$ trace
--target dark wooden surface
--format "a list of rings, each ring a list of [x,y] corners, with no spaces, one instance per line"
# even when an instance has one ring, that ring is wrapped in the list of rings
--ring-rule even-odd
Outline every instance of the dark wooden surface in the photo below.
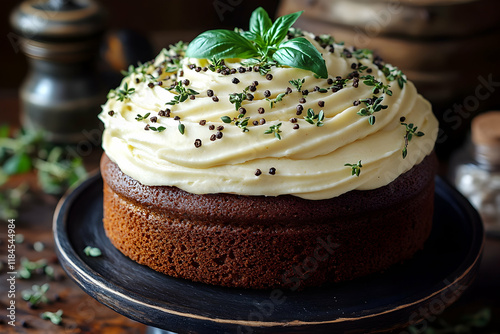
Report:
[[[8,289],[5,265],[0,274],[0,315],[0,333],[145,333],[147,327],[121,315],[102,305],[89,296],[67,277],[57,262],[52,231],[52,217],[59,198],[45,195],[36,189],[36,179],[33,173],[15,176],[7,186],[13,187],[23,182],[28,182],[34,186],[34,190],[29,193],[20,210],[20,216],[16,221],[16,233],[25,235],[24,243],[17,245],[16,253],[17,261],[24,257],[30,260],[48,259],[56,271],[56,281],[49,281],[42,275],[29,280],[16,279],[16,327],[7,326],[6,310],[8,299]],[[466,314],[470,314],[487,306],[492,310],[493,318],[486,333],[498,332],[500,328],[500,240],[487,238],[485,245],[483,258],[478,275],[472,285],[457,302],[439,316],[449,319],[455,320]],[[32,310],[21,297],[21,291],[28,289],[34,284],[41,284],[50,282],[50,289],[47,295],[54,302]],[[14,94],[0,95],[0,123],[18,124],[18,102]],[[40,318],[40,312],[64,309],[63,326],[57,326]],[[0,260],[7,262],[7,225],[0,221]],[[97,147],[92,155],[85,159],[89,170],[97,168],[97,158],[100,152]],[[37,240],[45,243],[45,250],[37,253],[32,247]],[[28,327],[21,327],[24,322]]]

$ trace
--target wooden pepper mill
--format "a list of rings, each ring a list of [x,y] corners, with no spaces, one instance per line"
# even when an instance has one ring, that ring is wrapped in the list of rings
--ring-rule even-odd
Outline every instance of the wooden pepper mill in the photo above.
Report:
[[[47,140],[60,143],[75,143],[89,139],[89,133],[97,130],[99,123],[97,117],[101,106],[105,101],[106,92],[102,86],[95,66],[99,51],[100,40],[104,29],[105,14],[102,8],[92,0],[29,0],[21,3],[11,14],[11,24],[20,38],[20,48],[28,58],[30,66],[29,73],[20,89],[22,126],[29,131],[43,131]]]

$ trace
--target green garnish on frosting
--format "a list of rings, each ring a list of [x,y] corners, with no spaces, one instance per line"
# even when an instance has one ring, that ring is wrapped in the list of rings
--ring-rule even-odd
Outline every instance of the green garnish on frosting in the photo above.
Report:
[[[122,103],[125,99],[129,99],[131,95],[135,92],[135,88],[130,88],[128,87],[128,83],[126,82],[123,89],[111,90],[109,92],[107,96],[108,100],[110,98],[115,98]]]
[[[247,128],[250,117],[244,117],[244,114],[240,113],[237,118],[232,119],[228,116],[222,116],[221,119],[224,123],[229,124],[233,122],[237,127],[241,128],[243,132],[247,132],[250,130]]]
[[[402,89],[407,81],[406,75],[402,74],[404,73],[396,67],[389,66],[385,64],[382,70],[387,79],[391,81],[397,81],[400,88]]]
[[[270,126],[269,129],[264,132],[266,134],[274,134],[275,137],[279,140],[281,140],[281,135],[279,134],[283,131],[280,130],[282,123],[278,123],[278,124]]]
[[[357,164],[351,164],[347,163],[343,166],[346,166],[351,167],[351,174],[352,176],[357,175],[355,176],[359,177],[361,170],[362,166],[363,167],[360,159]]]
[[[271,99],[267,98],[265,99],[270,102],[270,106],[272,109],[277,102],[281,102],[283,98],[286,94],[287,93],[280,93],[280,95],[279,93],[275,99]]]
[[[324,119],[324,113],[322,109],[318,114],[315,114],[313,109],[311,108],[310,107],[307,111],[307,116],[303,119],[309,123],[314,125],[314,124],[318,127],[320,127],[324,125],[323,121]]]
[[[373,96],[372,98],[362,99],[359,101],[362,102],[367,106],[358,111],[357,114],[361,116],[369,116],[368,120],[370,125],[374,125],[375,123],[375,117],[374,113],[379,111],[383,109],[387,109],[389,107],[386,105],[382,105],[381,102],[383,101],[383,97],[379,97]]]
[[[363,83],[368,86],[373,86],[373,87],[372,93],[377,94],[380,90],[390,96],[392,96],[393,92],[389,89],[390,85],[384,85],[381,81],[377,80],[374,76],[370,75],[365,75],[367,76],[361,76],[361,79],[364,79]]]
[[[280,65],[292,67],[311,71],[322,78],[327,78],[328,74],[325,62],[318,50],[304,37],[297,37],[284,41],[290,29],[302,12],[298,12],[280,17],[273,23],[264,9],[260,6],[251,14],[249,31],[235,31],[220,29],[203,32],[190,43],[186,51],[186,57],[209,59],[215,58],[232,58],[255,59],[259,63],[266,64],[273,61]]]
[[[301,79],[290,80],[289,82],[293,87],[297,89],[298,92],[301,92],[302,88],[303,83],[304,85],[305,79],[303,78]]]
[[[421,130],[417,132],[418,127],[414,126],[413,122],[408,124],[401,121],[401,125],[404,125],[406,131],[404,137],[405,142],[404,147],[402,151],[402,155],[405,159],[407,155],[407,149],[409,141],[413,138],[413,134],[414,135],[418,137],[424,136],[424,134]]]
[[[138,115],[134,118],[138,121],[141,121],[147,119],[149,117],[150,113],[149,112],[147,113],[143,116],[139,114],[136,114]]]
[[[166,88],[169,90],[174,90],[179,94],[174,97],[174,99],[166,103],[168,105],[173,105],[178,104],[187,100],[191,95],[195,95],[199,94],[199,93],[189,88],[187,89],[183,86],[181,81],[178,81],[176,85],[174,87]]]

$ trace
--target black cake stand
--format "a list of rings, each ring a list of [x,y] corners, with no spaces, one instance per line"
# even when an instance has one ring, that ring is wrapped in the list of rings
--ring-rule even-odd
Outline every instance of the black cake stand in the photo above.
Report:
[[[169,277],[134,262],[114,248],[105,235],[102,222],[102,178],[97,173],[63,198],[59,204],[54,217],[55,242],[61,264],[69,276],[90,296],[119,313],[149,326],[148,333],[300,333],[362,333],[392,330],[434,318],[457,299],[470,284],[478,269],[483,245],[484,231],[478,214],[460,194],[439,178],[436,178],[434,223],[432,233],[424,248],[411,260],[382,273],[348,282],[300,291],[279,290],[253,290],[218,287]],[[99,257],[88,257],[82,252],[87,245],[100,248],[103,254]]]

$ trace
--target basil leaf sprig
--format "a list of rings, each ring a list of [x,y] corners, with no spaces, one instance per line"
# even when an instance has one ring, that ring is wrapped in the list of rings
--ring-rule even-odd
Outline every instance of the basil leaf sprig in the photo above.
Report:
[[[239,32],[221,29],[206,31],[195,38],[188,46],[186,53],[186,57],[209,59],[215,58],[240,58],[245,59],[256,58],[264,64],[274,60],[277,64],[311,71],[321,78],[327,78],[328,74],[325,62],[320,53],[305,37],[298,37],[285,40],[290,29],[302,12],[298,12],[280,17],[273,23],[264,9],[260,6],[251,14],[249,31],[243,31]]]

